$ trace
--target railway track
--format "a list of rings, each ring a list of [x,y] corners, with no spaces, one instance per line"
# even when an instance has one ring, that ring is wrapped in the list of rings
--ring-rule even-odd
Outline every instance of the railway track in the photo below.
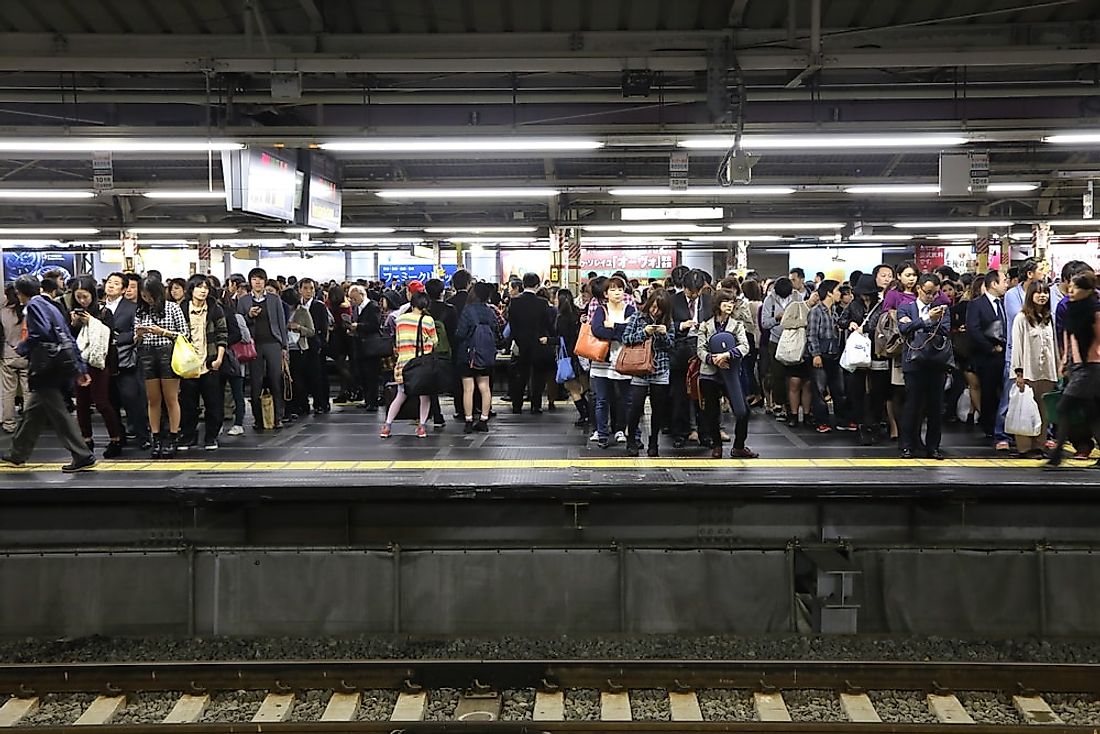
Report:
[[[1055,732],[1100,732],[1100,664],[832,662],[804,661],[417,661],[316,661],[4,665],[0,675],[0,727],[34,728],[37,734],[58,734],[91,725],[100,734],[174,733],[178,734],[326,732],[458,731],[557,732],[814,732],[921,733],[961,727],[972,734],[1014,734],[1038,725]]]

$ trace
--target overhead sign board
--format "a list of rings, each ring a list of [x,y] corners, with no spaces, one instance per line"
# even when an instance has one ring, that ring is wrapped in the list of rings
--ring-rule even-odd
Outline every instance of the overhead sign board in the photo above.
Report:
[[[236,210],[290,222],[294,221],[296,197],[297,157],[293,151],[258,148],[247,148],[240,150],[222,152],[223,172],[228,210]]]
[[[299,224],[331,231],[337,231],[342,223],[342,191],[340,187],[340,174],[338,165],[331,159],[315,151],[311,151],[300,159],[304,190],[301,195],[298,215],[296,220]]]

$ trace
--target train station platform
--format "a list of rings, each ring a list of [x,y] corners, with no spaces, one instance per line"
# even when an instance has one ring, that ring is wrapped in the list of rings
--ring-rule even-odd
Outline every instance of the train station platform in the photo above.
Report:
[[[371,499],[425,499],[482,494],[504,497],[570,499],[690,496],[701,497],[926,497],[1048,494],[1053,489],[1087,497],[1100,487],[1100,472],[1085,461],[1067,460],[1059,471],[1041,470],[1042,461],[1016,459],[994,453],[976,429],[949,425],[942,441],[947,460],[899,459],[895,442],[859,447],[854,433],[839,432],[823,435],[779,423],[760,412],[753,416],[748,445],[761,454],[759,459],[710,459],[709,450],[692,443],[678,451],[663,437],[660,458],[627,457],[623,443],[600,449],[585,430],[574,427],[575,413],[571,406],[538,415],[515,415],[500,401],[489,433],[464,434],[462,422],[448,419],[446,427],[418,440],[413,422],[395,422],[392,437],[383,441],[378,435],[383,415],[348,405],[323,416],[309,416],[276,432],[257,433],[249,425],[242,436],[222,436],[218,451],[190,448],[170,460],[152,460],[136,449],[127,450],[121,460],[100,460],[96,470],[66,476],[59,469],[68,458],[50,435],[44,435],[29,464],[19,467],[0,465],[0,503],[31,491],[39,499],[54,489],[88,498],[151,499],[151,493],[206,502],[237,501],[262,493],[264,497],[330,499],[366,494]]]

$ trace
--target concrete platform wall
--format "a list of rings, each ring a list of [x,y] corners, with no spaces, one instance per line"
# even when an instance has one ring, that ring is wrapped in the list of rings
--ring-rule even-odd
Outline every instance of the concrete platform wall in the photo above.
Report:
[[[10,552],[0,556],[0,636],[154,635],[338,635],[398,633],[432,635],[671,633],[763,634],[801,629],[794,549],[722,549],[619,548],[308,550],[257,548],[102,552],[90,551]],[[1068,549],[992,551],[865,547],[850,553],[858,576],[859,632],[952,635],[1100,635],[1100,553]]]

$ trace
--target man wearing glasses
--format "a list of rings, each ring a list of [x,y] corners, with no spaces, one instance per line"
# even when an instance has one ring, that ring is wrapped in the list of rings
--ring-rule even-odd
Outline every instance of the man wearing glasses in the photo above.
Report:
[[[900,456],[905,459],[914,458],[914,447],[920,444],[920,427],[923,421],[928,420],[924,448],[928,458],[941,460],[946,457],[940,449],[946,376],[954,361],[950,337],[950,310],[944,303],[936,304],[940,294],[940,280],[934,273],[920,276],[917,285],[917,301],[900,306],[898,313],[899,329],[905,341],[902,365],[906,390],[906,398],[899,438]]]

